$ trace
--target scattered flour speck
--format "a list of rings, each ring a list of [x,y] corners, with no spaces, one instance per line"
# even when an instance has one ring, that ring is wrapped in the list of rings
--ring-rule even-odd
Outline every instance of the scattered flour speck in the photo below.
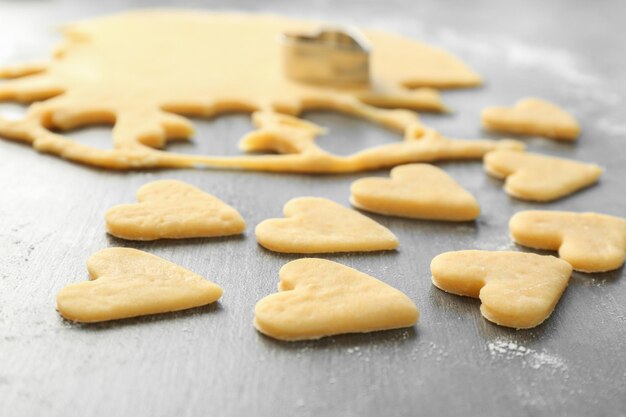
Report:
[[[567,365],[564,359],[554,354],[549,353],[545,351],[537,351],[533,349],[525,347],[515,342],[501,339],[497,339],[487,344],[488,351],[493,358],[499,358],[513,360],[517,359],[522,361],[523,365],[535,369],[540,369],[547,368],[556,371],[567,372]]]
[[[626,124],[620,121],[615,121],[608,118],[600,118],[597,122],[597,127],[604,133],[610,136],[626,136]]]
[[[437,32],[440,43],[454,51],[464,51],[471,55],[495,62],[506,62],[513,67],[532,70],[537,69],[550,73],[569,83],[587,86],[597,85],[599,80],[590,74],[583,65],[584,61],[581,57],[573,55],[562,49],[533,44],[524,43],[512,38],[500,36],[496,39],[483,37],[469,37],[450,28],[445,28]]]

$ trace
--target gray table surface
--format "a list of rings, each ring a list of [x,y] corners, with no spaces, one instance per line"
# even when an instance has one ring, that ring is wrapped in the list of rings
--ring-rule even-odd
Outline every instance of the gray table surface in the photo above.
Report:
[[[506,225],[510,216],[519,210],[538,208],[597,211],[624,216],[626,163],[624,105],[626,90],[624,19],[625,1],[572,2],[560,1],[454,2],[388,0],[361,4],[322,0],[307,3],[241,0],[216,3],[178,2],[196,8],[260,11],[329,19],[395,31],[439,45],[461,56],[485,77],[486,85],[480,89],[446,92],[444,98],[457,112],[447,116],[425,115],[423,120],[454,138],[490,137],[479,126],[479,111],[487,105],[508,104],[523,96],[540,96],[564,105],[581,120],[585,131],[577,144],[562,144],[538,138],[524,139],[531,150],[599,163],[607,169],[598,185],[557,202],[541,205],[511,199],[503,192],[501,182],[484,175],[480,162],[438,164],[478,197],[484,211],[477,223],[449,224],[371,216],[394,231],[402,242],[398,252],[324,256],[380,278],[408,294],[421,310],[421,321],[414,329],[327,338],[316,342],[280,343],[259,334],[251,327],[254,303],[275,290],[281,265],[298,257],[271,253],[256,245],[252,228],[263,219],[280,216],[283,203],[296,196],[324,196],[348,205],[349,184],[361,175],[311,176],[214,171],[172,170],[141,172],[108,172],[69,163],[14,142],[0,141],[0,416],[256,416],[547,415],[614,416],[626,414],[626,284],[623,270],[596,275],[575,274],[551,319],[533,330],[515,331],[494,325],[481,318],[478,301],[446,294],[431,286],[429,263],[440,252],[473,248],[523,250],[510,242]],[[226,293],[218,304],[184,312],[89,326],[74,325],[61,319],[55,310],[55,294],[65,285],[87,279],[85,261],[92,253],[112,245],[144,249],[200,273],[224,287]],[[219,196],[240,210],[249,225],[243,237],[141,243],[125,242],[105,235],[102,213],[113,204],[133,201],[138,186],[163,177],[185,180]],[[142,1],[104,2],[0,1],[0,63],[45,57],[59,37],[53,30],[57,24],[83,17],[154,4]],[[330,113],[316,112],[305,116],[331,130],[320,142],[329,149],[345,154],[369,146],[399,140],[398,136],[369,123]],[[237,139],[252,127],[246,115],[231,115],[212,121],[197,120],[198,131],[194,143],[171,146],[179,152],[237,154]],[[109,148],[110,128],[97,127],[71,133],[77,140]],[[24,111],[20,106],[2,104],[0,114],[15,115]]]

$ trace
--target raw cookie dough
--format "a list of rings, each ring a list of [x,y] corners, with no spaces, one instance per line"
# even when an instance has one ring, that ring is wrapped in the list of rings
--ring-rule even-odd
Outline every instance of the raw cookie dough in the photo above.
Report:
[[[490,130],[523,135],[531,135],[542,136],[554,139],[568,141],[574,141],[580,135],[580,126],[574,117],[558,106],[548,101],[536,98],[526,98],[517,102],[513,108],[499,107],[491,107],[484,109],[481,115],[481,120],[484,127]]]
[[[0,77],[15,78],[0,84],[0,101],[40,102],[32,105],[23,120],[0,120],[0,136],[30,143],[35,149],[85,164],[114,169],[169,167],[227,167],[256,170],[302,172],[350,172],[418,161],[465,158],[481,158],[484,153],[498,147],[520,146],[509,142],[500,143],[488,140],[453,140],[426,133],[415,112],[406,109],[440,111],[445,109],[435,88],[470,87],[481,83],[480,77],[458,59],[444,51],[396,35],[366,30],[374,51],[371,60],[372,83],[365,87],[335,88],[294,82],[283,75],[279,34],[288,31],[308,32],[318,27],[321,23],[268,15],[218,14],[169,10],[165,11],[136,11],[80,22],[65,27],[66,38],[48,65],[22,65],[0,71]],[[233,111],[252,112],[258,129],[242,139],[241,148],[246,151],[265,151],[282,154],[229,157],[177,154],[161,150],[170,139],[188,138],[193,135],[193,125],[184,115],[211,117]],[[346,156],[332,155],[315,145],[315,137],[324,130],[295,116],[308,109],[328,109],[361,117],[405,134],[407,140]],[[113,124],[113,150],[98,149],[82,144],[54,131],[101,123]]]
[[[369,218],[357,212],[325,198],[307,197],[299,197],[291,200],[285,204],[283,211],[286,218],[282,219],[269,219],[262,222],[256,227],[255,233],[259,244],[270,250],[285,253],[312,253],[357,252],[391,250],[397,248],[399,243],[397,237],[388,229]]]
[[[512,237],[516,243],[529,247],[539,249],[558,250],[560,257],[571,264],[575,270],[586,272],[602,272],[616,269],[623,265],[626,257],[626,219],[597,213],[580,213],[561,211],[524,211],[516,214],[511,218],[509,225]]]
[[[505,191],[510,195],[517,198],[532,201],[545,202],[561,198],[595,183],[602,173],[602,169],[596,165],[565,159],[530,153],[505,150],[500,150],[487,153],[484,159],[484,165],[487,172],[494,177],[505,179]]]
[[[273,338],[289,341],[316,339],[327,336],[348,333],[360,333],[413,326],[417,322],[419,315],[417,307],[404,293],[366,274],[338,263],[320,259],[305,258],[290,262],[282,267],[280,271],[279,292],[265,297],[256,304],[254,324],[259,331]]]
[[[351,204],[361,209],[377,213],[402,217],[454,221],[465,221],[474,220],[480,214],[480,208],[475,198],[441,169],[430,164],[410,164],[393,168],[390,173],[391,179],[381,178],[363,178],[352,183],[351,190]]]
[[[67,285],[57,294],[57,308],[62,316],[69,320],[80,322],[98,322],[187,309],[213,303],[221,297],[223,290],[217,285],[175,264],[153,255],[138,250],[127,248],[108,248],[100,251],[91,256],[87,265],[91,281]]]
[[[108,233],[119,238],[134,240],[152,240],[166,238],[176,239],[182,238],[226,236],[242,233],[245,228],[245,221],[235,209],[213,196],[195,187],[180,181],[172,180],[160,180],[142,186],[137,193],[138,203],[117,205],[108,210],[106,214],[106,224]]]
[[[435,286],[449,293],[481,299],[481,313],[487,319],[499,325],[519,329],[536,327],[549,317],[567,286],[573,268],[569,263],[554,257],[519,252],[466,250],[462,251],[444,253],[434,258],[431,263],[432,281]]]

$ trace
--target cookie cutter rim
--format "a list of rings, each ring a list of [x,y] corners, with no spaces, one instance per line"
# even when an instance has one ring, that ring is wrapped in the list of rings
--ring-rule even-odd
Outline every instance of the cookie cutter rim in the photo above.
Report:
[[[288,78],[301,82],[339,86],[344,85],[361,85],[368,84],[370,79],[370,57],[372,48],[366,36],[358,28],[351,26],[323,26],[313,31],[307,32],[284,32],[280,34],[279,39],[282,47],[283,69]]]

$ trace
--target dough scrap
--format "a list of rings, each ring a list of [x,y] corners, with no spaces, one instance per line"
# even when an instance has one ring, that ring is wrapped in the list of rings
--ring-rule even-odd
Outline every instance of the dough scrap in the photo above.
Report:
[[[130,240],[153,240],[166,238],[171,239],[202,237],[211,237],[233,235],[242,233],[245,228],[245,221],[235,209],[213,196],[195,187],[183,182],[174,180],[159,180],[144,185],[137,192],[138,203],[117,205],[106,211],[106,224],[108,233],[117,237]]]
[[[548,101],[536,98],[526,98],[517,102],[512,108],[502,107],[491,107],[484,109],[481,115],[481,120],[484,127],[490,130],[523,135],[533,135],[566,141],[575,141],[580,133],[580,125],[573,116],[558,106]]]
[[[108,248],[100,251],[91,256],[87,265],[91,281],[67,285],[57,294],[57,308],[61,315],[69,320],[88,323],[106,321],[182,310],[197,307],[212,303],[219,299],[223,292],[222,288],[198,275],[162,258],[135,249],[125,248]]]
[[[371,219],[353,210],[325,198],[309,197],[299,197],[291,200],[285,204],[283,211],[286,218],[265,220],[256,227],[255,232],[259,244],[272,251],[286,253],[313,253],[358,252],[389,250],[397,249],[399,243],[397,237],[385,227]]]
[[[456,221],[467,221],[476,219],[480,213],[480,208],[475,198],[440,168],[427,164],[412,164],[395,167],[391,170],[390,179],[382,178],[362,178],[352,183],[351,190],[351,201],[354,206],[361,209],[382,214],[411,218]]]
[[[519,199],[542,202],[552,201],[566,196],[595,183],[602,173],[602,168],[596,165],[565,159],[530,153],[505,150],[490,151],[484,158],[484,165],[487,172],[494,177],[505,179],[505,191],[510,195]]]
[[[602,272],[617,269],[624,264],[626,257],[626,219],[597,213],[581,213],[561,211],[524,211],[515,214],[510,220],[509,225],[512,237],[517,244],[538,249],[558,250],[560,257],[571,264],[575,270],[586,272]]]
[[[462,251],[442,253],[431,261],[432,283],[443,291],[458,295],[479,298],[482,302],[480,309],[483,316],[488,320],[502,326],[521,329],[536,327],[549,317],[567,286],[573,269],[570,264],[558,258],[520,252],[467,250]]]
[[[402,292],[366,274],[338,263],[321,259],[305,258],[290,262],[282,267],[280,271],[279,292],[265,297],[256,304],[254,324],[257,329],[264,334],[277,339],[291,341],[321,338],[327,336],[348,333],[361,333],[414,326],[420,314],[414,303]]]
[[[318,22],[296,20],[277,16],[152,10],[131,12],[80,22],[65,27],[65,39],[48,65],[22,65],[0,71],[0,77],[12,78],[0,84],[0,101],[34,102],[22,120],[0,119],[0,136],[29,143],[36,149],[76,162],[111,169],[212,167],[311,173],[352,172],[417,161],[480,158],[490,149],[521,145],[487,140],[451,140],[432,134],[420,142],[426,131],[413,110],[441,111],[445,109],[436,88],[470,87],[480,84],[480,77],[461,61],[444,51],[396,35],[366,30],[374,51],[371,59],[372,82],[366,87],[339,88],[299,83],[290,80],[282,74],[279,34],[288,31],[308,31],[320,26]],[[343,157],[328,153],[315,144],[315,137],[324,130],[297,117],[303,110],[324,109],[342,112],[369,120],[405,134],[406,140]],[[170,140],[188,138],[193,135],[193,124],[182,115],[210,117],[233,111],[251,112],[257,129],[242,139],[241,149],[250,152],[269,151],[280,155],[246,155],[229,157],[179,154],[162,150]],[[82,144],[56,132],[96,123],[113,124],[113,149],[98,149]]]

